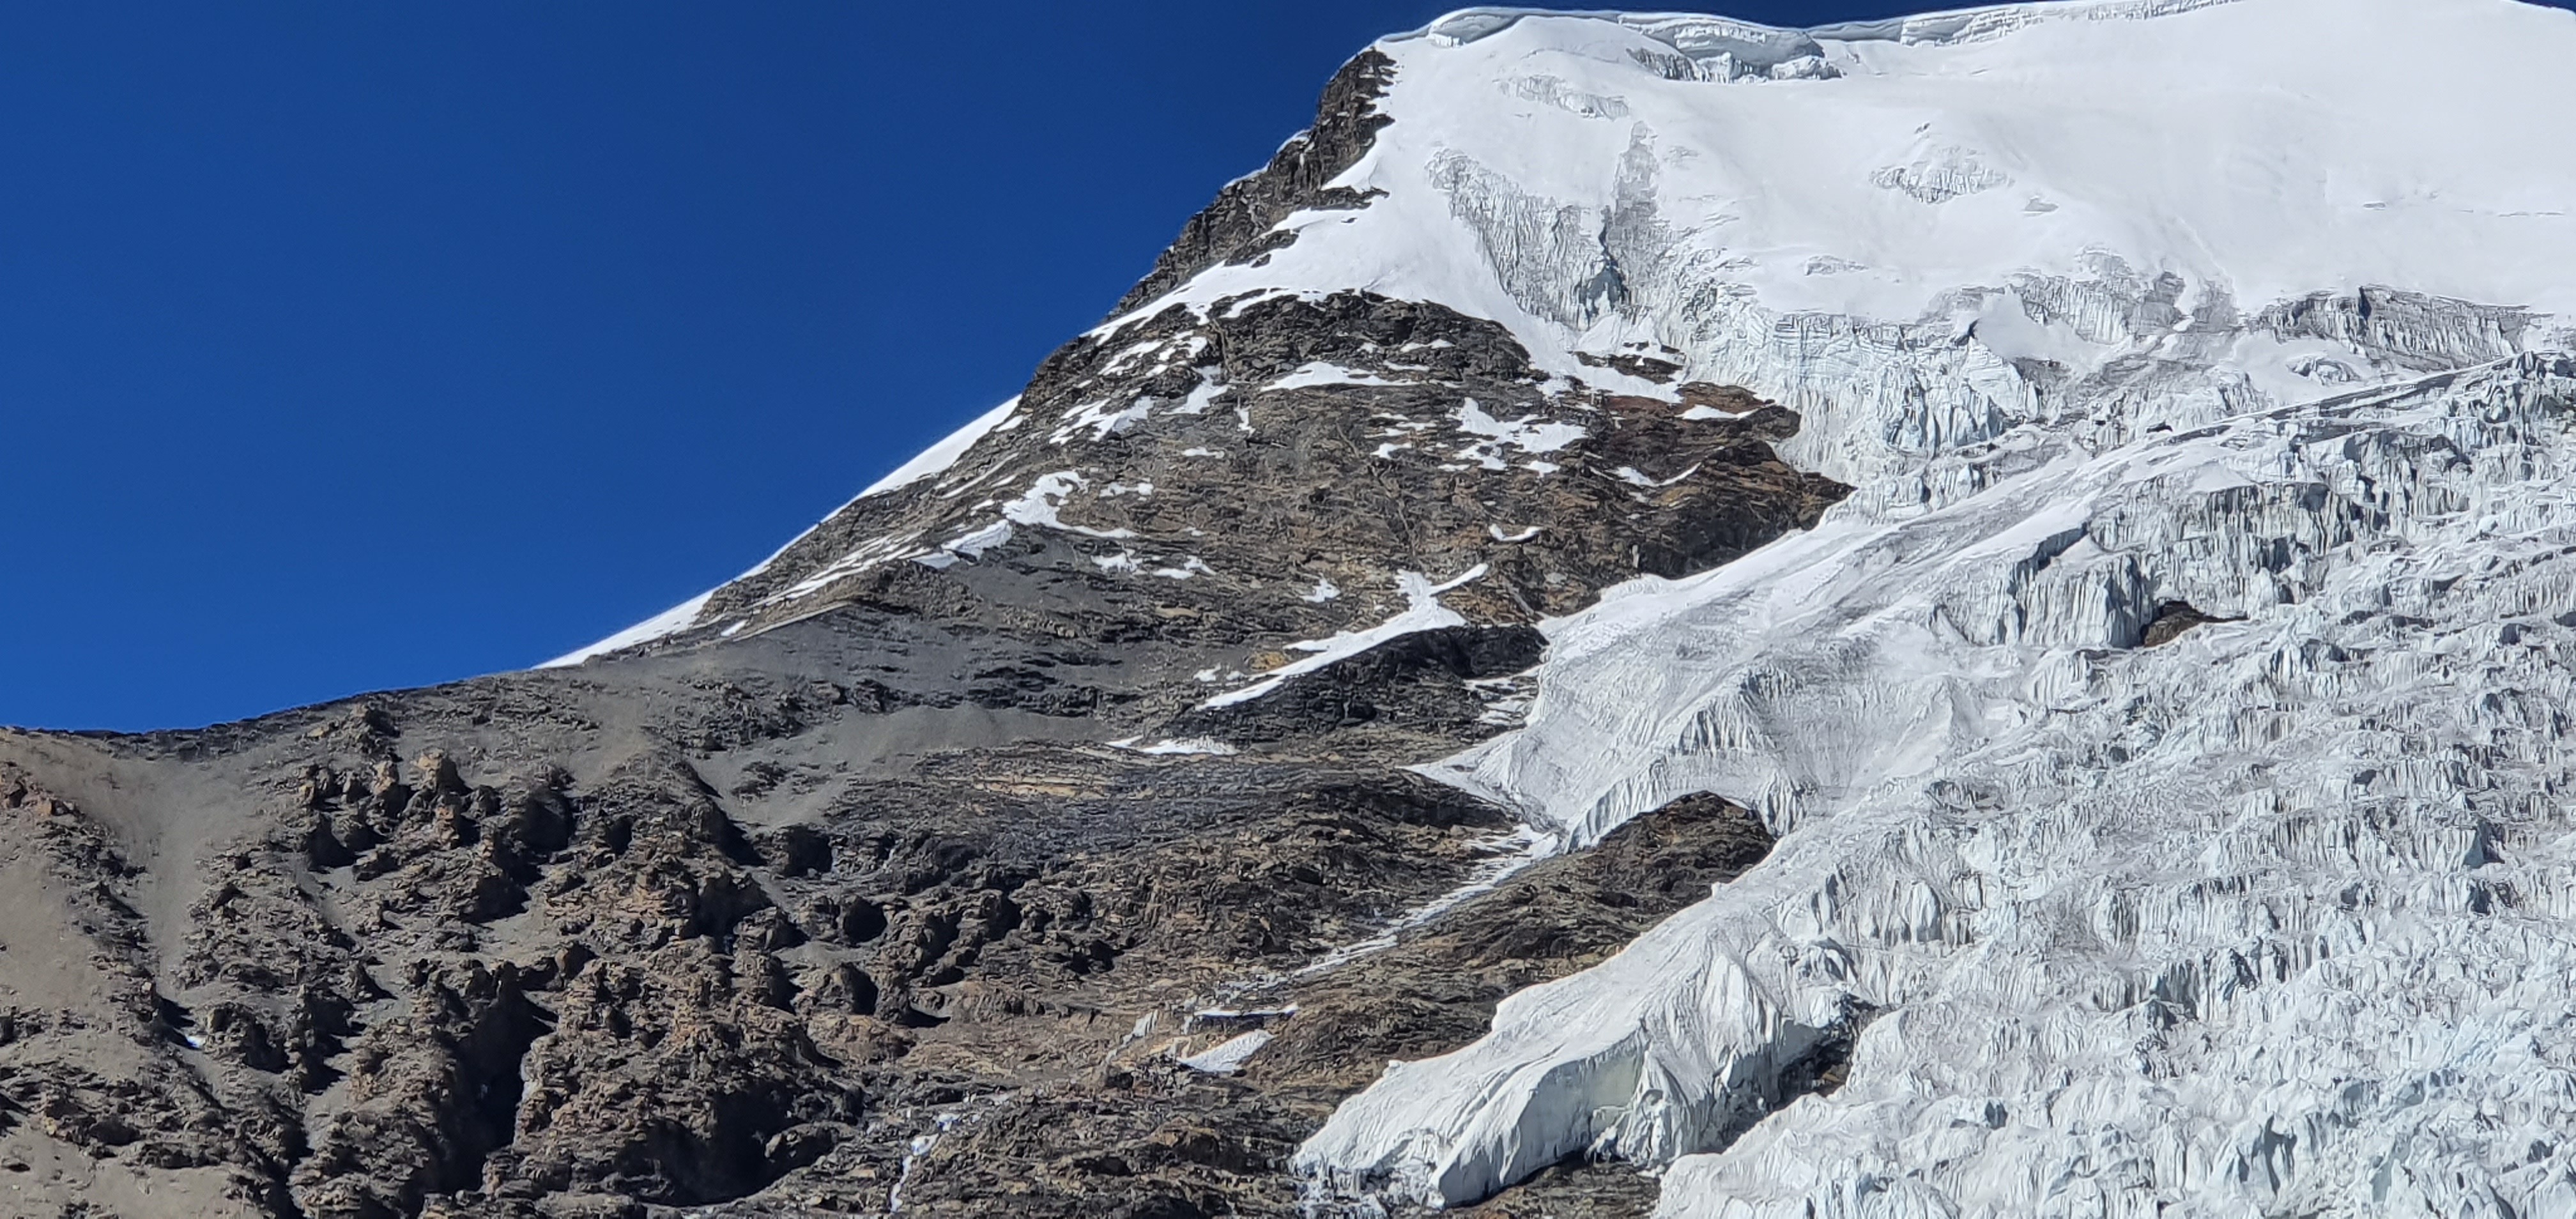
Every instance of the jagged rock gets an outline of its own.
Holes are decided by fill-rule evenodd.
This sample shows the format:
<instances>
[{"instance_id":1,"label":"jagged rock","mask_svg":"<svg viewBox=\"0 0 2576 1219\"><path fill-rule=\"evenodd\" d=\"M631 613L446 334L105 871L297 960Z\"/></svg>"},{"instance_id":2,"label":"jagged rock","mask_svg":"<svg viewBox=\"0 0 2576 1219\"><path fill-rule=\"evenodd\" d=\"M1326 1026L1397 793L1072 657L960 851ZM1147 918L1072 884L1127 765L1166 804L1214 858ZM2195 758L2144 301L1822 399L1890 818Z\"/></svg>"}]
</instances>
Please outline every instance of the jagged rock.
<instances>
[{"instance_id":1,"label":"jagged rock","mask_svg":"<svg viewBox=\"0 0 2576 1219\"><path fill-rule=\"evenodd\" d=\"M1356 208L1367 205L1366 193L1328 185L1364 156L1376 131L1391 120L1375 107L1394 74L1393 61L1373 49L1353 58L1327 83L1313 127L1284 145L1263 170L1226 186L1214 203L1191 219L1170 248L1160 256L1151 272L1125 295L1115 312L1124 313L1141 306L1213 264L1230 261L1249 261L1293 243L1294 233L1279 233L1274 226L1296 211Z\"/></svg>"},{"instance_id":2,"label":"jagged rock","mask_svg":"<svg viewBox=\"0 0 2576 1219\"><path fill-rule=\"evenodd\" d=\"M1406 918L1472 889L1529 845L1506 810L1409 771L1514 723L1547 642L1535 624L1640 574L1687 575L1814 521L1842 490L1775 457L1797 416L1735 390L1683 380L1667 399L1551 379L1507 328L1434 303L1353 291L1161 309L1060 349L955 470L859 501L708 602L699 629L584 668L503 675L181 734L0 737L0 798L53 878L37 908L114 963L106 1007L32 994L0 1015L0 1093L73 1153L240 1215L336 1219L883 1211L975 1213L1280 1214L1294 1203L1284 1157L1388 1053L1428 1053L1474 1034L1505 990L1577 967L1753 857L1740 811L1676 810L1597 858L1534 866L1470 909L1524 908L1530 936L1444 938ZM1314 130L1192 222L1136 299L1213 268L1285 251L1277 220L1369 200L1330 185L1375 139L1389 60L1371 51L1334 80ZM1307 1010L1226 1080L1181 1067L1226 1021L1200 1013L1252 986ZM1370 630L1384 636L1247 694L1270 668ZM107 795L99 818L38 783L39 773ZM161 845L139 866L108 847L108 823ZM1375 1025L1370 994L1428 1019L1420 1030ZM1613 360L1620 374L1672 380L1653 352ZM1647 868L1659 881L1611 883L1608 866ZM1439 619L1411 632L1384 624L1413 611Z\"/></svg>"},{"instance_id":3,"label":"jagged rock","mask_svg":"<svg viewBox=\"0 0 2576 1219\"><path fill-rule=\"evenodd\" d=\"M1177 306L1061 348L1037 370L1013 418L969 446L949 472L853 502L756 571L714 593L696 617L701 632L744 631L850 603L907 631L934 620L968 620L1030 637L1033 647L1007 664L959 664L954 682L971 701L1071 716L1134 699L1135 661L1114 662L1101 645L1166 644L1163 676L1249 669L1264 646L1373 627L1401 608L1404 573L1476 574L1444 600L1480 624L1525 623L1587 604L1603 588L1642 573L1672 577L1704 569L1817 517L1843 490L1781 464L1770 446L1796 433L1796 415L1739 393L1701 385L1676 403L1550 383L1507 330L1434 305L1344 291L1316 298L1250 299L1204 313ZM1158 683L1146 710L1175 711L1172 685Z\"/></svg>"}]
</instances>

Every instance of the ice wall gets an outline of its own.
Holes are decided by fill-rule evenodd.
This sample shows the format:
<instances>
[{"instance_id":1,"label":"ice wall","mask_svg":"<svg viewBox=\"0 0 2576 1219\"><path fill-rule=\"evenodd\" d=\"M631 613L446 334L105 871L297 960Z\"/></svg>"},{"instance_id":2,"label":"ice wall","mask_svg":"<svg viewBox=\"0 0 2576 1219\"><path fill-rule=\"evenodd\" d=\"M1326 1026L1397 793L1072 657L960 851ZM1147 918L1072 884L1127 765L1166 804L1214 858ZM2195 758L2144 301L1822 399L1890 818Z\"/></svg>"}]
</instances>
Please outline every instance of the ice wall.
<instances>
[{"instance_id":1,"label":"ice wall","mask_svg":"<svg viewBox=\"0 0 2576 1219\"><path fill-rule=\"evenodd\" d=\"M2498 0L2238 0L1997 10L1722 47L1713 72L1659 19L1578 20L1480 10L1448 19L1402 54L1395 124L1357 176L1389 192L1364 221L1289 250L1272 276L1352 274L1504 319L1543 357L1649 340L1687 353L1687 377L1745 385L1805 416L1785 455L1858 487L1821 527L1693 580L1639 582L1559 623L1528 726L1449 763L1448 774L1580 843L1685 793L1714 791L1757 808L1783 837L1771 860L1594 970L1506 1001L1489 1037L1449 1057L1393 1065L1300 1153L1318 1204L1464 1203L1572 1155L1663 1165L1665 1215L2576 1215L2576 1026L2560 993L2576 957L2567 708L2576 649L2576 505L2570 497L2576 234L2557 198L2576 198L2576 137L2523 118L2576 100L2542 58L2576 51L2576 18ZM2479 85L2426 88L2401 115L2361 83L2391 62ZM1498 81L1519 102L1517 143L1472 98ZM2148 625L2182 602L2210 623L2148 648ZM1849 1041L1847 1083L1813 1090L1816 1054ZM1369 223L1444 256L1391 252ZM1239 291L1223 269L1187 291ZM2546 150L2487 142L2512 129Z\"/></svg>"},{"instance_id":2,"label":"ice wall","mask_svg":"<svg viewBox=\"0 0 2576 1219\"><path fill-rule=\"evenodd\" d=\"M1395 1067L1306 1148L1306 1167L1341 1188L1461 1202L1573 1153L1667 1162L1667 1214L2239 1213L2524 1214L2576 1196L2564 1131L2576 1128L2576 1032L2557 993L2576 945L2566 708L2576 647L2576 509L2568 490L2576 362L2528 356L2399 390L2251 415L2036 472L1994 492L1894 524L1842 522L1695 581L1642 589L1564 626L1529 728L1482 760L1485 774L1592 834L1666 793L1712 789L1754 802L1785 834L1773 860L1590 973L1511 999L1488 1039L1447 1059ZM1781 1066L1867 1012L1847 1088L1772 1113ZM2169 599L2227 618L2155 650L2138 647L2147 618Z\"/></svg>"}]
</instances>

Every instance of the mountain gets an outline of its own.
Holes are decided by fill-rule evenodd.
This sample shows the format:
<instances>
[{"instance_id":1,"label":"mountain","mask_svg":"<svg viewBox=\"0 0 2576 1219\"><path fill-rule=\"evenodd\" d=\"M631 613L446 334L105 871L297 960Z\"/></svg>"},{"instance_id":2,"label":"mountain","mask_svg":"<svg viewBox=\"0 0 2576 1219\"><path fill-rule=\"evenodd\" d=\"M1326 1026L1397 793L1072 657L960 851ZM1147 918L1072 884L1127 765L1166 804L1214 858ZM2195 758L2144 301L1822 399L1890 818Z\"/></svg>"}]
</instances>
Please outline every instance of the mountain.
<instances>
[{"instance_id":1,"label":"mountain","mask_svg":"<svg viewBox=\"0 0 2576 1219\"><path fill-rule=\"evenodd\" d=\"M1327 85L1315 125L1200 213L1106 321L1050 356L1025 388L730 583L548 667L177 734L0 734L0 1177L23 1214L304 1216L1377 1215L2576 1215L2576 1034L2562 994L2576 957L2567 707L2576 648L2576 215L2576 14L2503 0L2066 0L1800 31L1701 16L1468 10L1364 50Z\"/></svg>"}]
</instances>

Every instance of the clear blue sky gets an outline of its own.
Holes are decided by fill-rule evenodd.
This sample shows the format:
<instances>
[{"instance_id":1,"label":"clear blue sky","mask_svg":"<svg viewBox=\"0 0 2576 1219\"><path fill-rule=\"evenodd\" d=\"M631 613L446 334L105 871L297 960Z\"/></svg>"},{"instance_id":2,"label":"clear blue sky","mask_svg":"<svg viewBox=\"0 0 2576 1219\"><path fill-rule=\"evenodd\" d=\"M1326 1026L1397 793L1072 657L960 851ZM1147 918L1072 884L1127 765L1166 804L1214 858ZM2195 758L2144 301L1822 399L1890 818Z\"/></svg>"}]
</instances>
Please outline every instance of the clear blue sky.
<instances>
[{"instance_id":1,"label":"clear blue sky","mask_svg":"<svg viewBox=\"0 0 2576 1219\"><path fill-rule=\"evenodd\" d=\"M1420 25L1453 4L1384 0L1147 0L899 6L874 0L147 3L0 6L0 603L0 724L134 728L203 724L359 692L521 667L599 637L734 575L916 449L1015 391L1051 346L1097 320L1195 209L1305 123L1326 76L1374 35ZM1924 5L1745 1L1723 10L1787 24L1887 15Z\"/></svg>"}]
</instances>

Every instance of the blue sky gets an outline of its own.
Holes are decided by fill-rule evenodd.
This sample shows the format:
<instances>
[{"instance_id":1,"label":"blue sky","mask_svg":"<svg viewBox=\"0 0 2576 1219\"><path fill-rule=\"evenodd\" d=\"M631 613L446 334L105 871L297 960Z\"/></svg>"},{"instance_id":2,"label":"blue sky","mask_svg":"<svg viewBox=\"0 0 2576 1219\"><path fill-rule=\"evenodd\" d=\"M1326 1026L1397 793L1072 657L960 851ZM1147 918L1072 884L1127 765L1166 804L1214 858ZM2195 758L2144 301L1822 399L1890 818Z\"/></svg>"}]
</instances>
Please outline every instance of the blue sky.
<instances>
[{"instance_id":1,"label":"blue sky","mask_svg":"<svg viewBox=\"0 0 2576 1219\"><path fill-rule=\"evenodd\" d=\"M0 21L0 496L0 724L124 729L202 724L360 692L524 666L606 634L733 575L932 439L1012 393L1053 345L1097 320L1195 208L1304 124L1330 71L1376 34L1418 26L1453 4L1309 0L929 5L781 0L749 5L596 0L186 4L6 5ZM1723 10L1785 24L1888 15L1921 5L1742 2Z\"/></svg>"}]
</instances>

